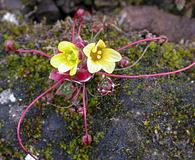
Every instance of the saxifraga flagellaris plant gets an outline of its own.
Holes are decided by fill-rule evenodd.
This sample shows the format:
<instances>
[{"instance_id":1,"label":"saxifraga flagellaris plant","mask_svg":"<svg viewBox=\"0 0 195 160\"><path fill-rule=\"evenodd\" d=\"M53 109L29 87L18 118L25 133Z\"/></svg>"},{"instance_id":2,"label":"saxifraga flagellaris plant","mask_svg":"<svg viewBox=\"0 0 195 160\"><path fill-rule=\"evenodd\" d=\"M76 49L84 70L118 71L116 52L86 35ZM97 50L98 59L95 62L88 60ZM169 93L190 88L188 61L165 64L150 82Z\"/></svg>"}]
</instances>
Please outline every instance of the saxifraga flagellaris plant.
<instances>
[{"instance_id":1,"label":"saxifraga flagellaris plant","mask_svg":"<svg viewBox=\"0 0 195 160\"><path fill-rule=\"evenodd\" d=\"M65 98L73 101L75 105L80 94L82 95L82 104L76 104L83 107L78 107L77 111L83 115L84 123L84 128L85 132L82 138L83 145L90 145L92 141L92 136L88 133L87 116L87 104L86 100L87 98L86 89L87 85L86 85L89 80L92 80L95 74L100 75L104 77L102 81L98 84L97 89L99 93L103 96L108 94L113 91L115 86L111 78L125 78L130 79L141 78L158 77L175 74L182 72L191 68L195 65L195 62L181 69L169 72L165 72L152 74L136 75L132 75L112 74L115 70L116 62L119 67L123 67L123 69L128 69L129 61L127 57L121 55L119 52L128 48L129 47L140 44L140 43L156 41L156 42L163 43L167 41L167 38L164 36L155 37L151 37L134 42L126 45L118 49L113 49L108 47L101 39L95 42L86 43L86 40L83 40L80 34L83 22L84 10L79 8L73 18L72 31L72 38L71 42L66 41L62 41L57 45L58 52L52 56L46 53L36 50L16 49L13 42L9 40L5 42L5 50L14 52L19 53L34 53L47 58L50 60L50 64L54 67L50 74L49 79L54 80L55 84L41 94L32 101L26 108L22 113L17 126L17 134L18 142L20 146L28 155L37 160L38 158L31 153L23 144L21 138L20 129L21 131L21 125L26 114L37 101L50 92L58 87L56 94L59 95L65 96ZM75 36L75 31L77 23L77 19L79 23L78 29L77 36ZM63 92L67 89L66 93ZM103 70L104 72L100 71Z\"/></svg>"}]
</instances>

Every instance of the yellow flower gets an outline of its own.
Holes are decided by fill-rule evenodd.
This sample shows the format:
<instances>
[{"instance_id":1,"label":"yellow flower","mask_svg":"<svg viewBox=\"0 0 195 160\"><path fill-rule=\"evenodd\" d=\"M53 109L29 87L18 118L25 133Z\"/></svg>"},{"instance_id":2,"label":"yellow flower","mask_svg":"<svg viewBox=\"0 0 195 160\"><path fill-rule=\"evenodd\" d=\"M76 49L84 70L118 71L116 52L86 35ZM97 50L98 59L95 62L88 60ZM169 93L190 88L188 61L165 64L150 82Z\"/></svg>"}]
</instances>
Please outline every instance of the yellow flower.
<instances>
[{"instance_id":1,"label":"yellow flower","mask_svg":"<svg viewBox=\"0 0 195 160\"><path fill-rule=\"evenodd\" d=\"M57 68L60 73L64 73L65 72L70 71L70 75L72 76L76 74L77 68L77 64L78 66L79 61L78 57L79 51L73 43L65 41L63 41L58 44L58 50L63 53L60 53L56 55L51 58L50 63L53 67Z\"/></svg>"},{"instance_id":2,"label":"yellow flower","mask_svg":"<svg viewBox=\"0 0 195 160\"><path fill-rule=\"evenodd\" d=\"M105 72L109 73L111 73L114 71L115 67L115 62L117 62L121 60L122 58L120 54L116 51L110 48L106 48L106 47L105 43L101 40L100 40L96 43L98 44L92 43L88 44L83 50L84 54L88 57L87 62L88 69L90 73L94 73L100 71L102 68Z\"/></svg>"}]
</instances>

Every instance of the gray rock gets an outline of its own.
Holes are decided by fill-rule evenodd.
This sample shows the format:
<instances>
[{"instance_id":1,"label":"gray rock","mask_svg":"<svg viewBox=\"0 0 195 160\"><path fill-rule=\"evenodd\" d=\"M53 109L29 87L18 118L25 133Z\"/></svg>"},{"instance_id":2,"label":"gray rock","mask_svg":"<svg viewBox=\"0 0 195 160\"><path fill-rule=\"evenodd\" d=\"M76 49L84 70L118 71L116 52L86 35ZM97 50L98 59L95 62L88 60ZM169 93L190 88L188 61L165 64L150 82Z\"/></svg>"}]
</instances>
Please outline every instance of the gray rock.
<instances>
[{"instance_id":1,"label":"gray rock","mask_svg":"<svg viewBox=\"0 0 195 160\"><path fill-rule=\"evenodd\" d=\"M67 137L68 139L68 134L66 133L67 134L63 134L68 131L65 131L65 127L63 127L67 125L63 118L64 117L62 117L55 113L50 113L47 117L43 122L43 139L59 141L65 139Z\"/></svg>"},{"instance_id":2,"label":"gray rock","mask_svg":"<svg viewBox=\"0 0 195 160\"><path fill-rule=\"evenodd\" d=\"M64 12L62 13L68 14L74 11L77 11L75 10L79 7L78 6L82 4L82 0L54 0L56 1L56 5Z\"/></svg>"},{"instance_id":3,"label":"gray rock","mask_svg":"<svg viewBox=\"0 0 195 160\"><path fill-rule=\"evenodd\" d=\"M21 0L13 0L15 1L11 0L4 0L0 1L0 9L5 9L20 10L23 6Z\"/></svg>"},{"instance_id":4,"label":"gray rock","mask_svg":"<svg viewBox=\"0 0 195 160\"><path fill-rule=\"evenodd\" d=\"M49 0L43 0L39 2L37 6L38 7L37 9L36 16L38 20L40 20L44 18L44 17L47 18L48 21L51 22L55 21L60 18L60 12L55 3L53 2L55 1Z\"/></svg>"}]
</instances>

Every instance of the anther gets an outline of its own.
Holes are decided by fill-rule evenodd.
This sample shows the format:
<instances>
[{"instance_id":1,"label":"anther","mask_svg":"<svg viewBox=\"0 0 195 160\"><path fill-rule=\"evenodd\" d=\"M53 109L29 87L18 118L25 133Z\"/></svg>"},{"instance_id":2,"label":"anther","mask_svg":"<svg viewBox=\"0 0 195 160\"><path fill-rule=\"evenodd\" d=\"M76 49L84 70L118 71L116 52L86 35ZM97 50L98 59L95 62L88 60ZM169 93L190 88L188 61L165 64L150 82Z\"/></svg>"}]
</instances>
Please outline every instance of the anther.
<instances>
[{"instance_id":1,"label":"anther","mask_svg":"<svg viewBox=\"0 0 195 160\"><path fill-rule=\"evenodd\" d=\"M72 59L70 54L69 56L68 54L67 59L70 61Z\"/></svg>"},{"instance_id":2,"label":"anther","mask_svg":"<svg viewBox=\"0 0 195 160\"><path fill-rule=\"evenodd\" d=\"M101 55L97 55L97 59L101 59L102 56Z\"/></svg>"},{"instance_id":3,"label":"anther","mask_svg":"<svg viewBox=\"0 0 195 160\"><path fill-rule=\"evenodd\" d=\"M100 55L102 54L102 51L98 51L97 54Z\"/></svg>"}]
</instances>

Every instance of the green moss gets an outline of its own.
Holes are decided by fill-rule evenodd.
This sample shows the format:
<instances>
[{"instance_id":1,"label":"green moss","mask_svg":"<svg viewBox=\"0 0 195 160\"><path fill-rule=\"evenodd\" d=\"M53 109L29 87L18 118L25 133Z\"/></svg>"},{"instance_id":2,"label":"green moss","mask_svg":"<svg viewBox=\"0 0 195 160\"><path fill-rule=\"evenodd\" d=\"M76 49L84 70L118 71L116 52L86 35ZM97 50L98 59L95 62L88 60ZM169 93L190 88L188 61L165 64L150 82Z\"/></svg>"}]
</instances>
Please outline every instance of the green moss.
<instances>
[{"instance_id":1,"label":"green moss","mask_svg":"<svg viewBox=\"0 0 195 160\"><path fill-rule=\"evenodd\" d=\"M52 144L50 144L48 143L46 147L41 151L42 155L43 158L49 160L54 160L54 158L52 156Z\"/></svg>"},{"instance_id":2,"label":"green moss","mask_svg":"<svg viewBox=\"0 0 195 160\"><path fill-rule=\"evenodd\" d=\"M1 150L0 155L0 157L6 157L3 159L8 160L12 158L22 158L25 156L17 150L14 150L11 145L8 145L7 142L6 142L2 139L0 139L0 152Z\"/></svg>"},{"instance_id":3,"label":"green moss","mask_svg":"<svg viewBox=\"0 0 195 160\"><path fill-rule=\"evenodd\" d=\"M4 123L1 119L0 121L0 129L3 128L4 124Z\"/></svg>"},{"instance_id":4,"label":"green moss","mask_svg":"<svg viewBox=\"0 0 195 160\"><path fill-rule=\"evenodd\" d=\"M60 144L60 148L62 148L65 152L67 150L67 146L66 146L65 142L61 141L63 142L60 142L59 146Z\"/></svg>"}]
</instances>

